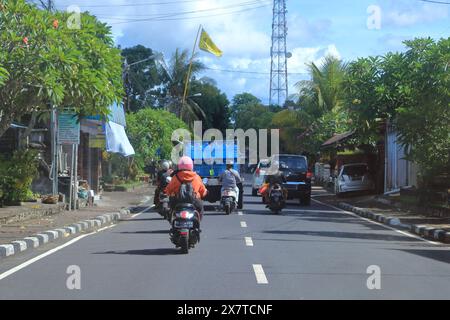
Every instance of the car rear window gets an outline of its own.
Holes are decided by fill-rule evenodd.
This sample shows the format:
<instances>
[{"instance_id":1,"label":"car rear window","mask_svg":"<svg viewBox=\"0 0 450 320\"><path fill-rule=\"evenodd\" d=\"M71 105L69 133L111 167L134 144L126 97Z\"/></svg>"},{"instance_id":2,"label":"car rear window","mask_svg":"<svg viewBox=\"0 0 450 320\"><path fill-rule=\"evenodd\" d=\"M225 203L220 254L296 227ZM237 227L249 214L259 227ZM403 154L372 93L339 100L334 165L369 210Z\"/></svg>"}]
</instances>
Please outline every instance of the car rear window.
<instances>
[{"instance_id":1,"label":"car rear window","mask_svg":"<svg viewBox=\"0 0 450 320\"><path fill-rule=\"evenodd\" d=\"M348 166L344 167L343 172L344 175L353 176L361 176L365 175L368 171L367 166L365 165L356 165L354 166Z\"/></svg>"},{"instance_id":2,"label":"car rear window","mask_svg":"<svg viewBox=\"0 0 450 320\"><path fill-rule=\"evenodd\" d=\"M281 156L278 160L282 169L304 170L307 170L307 162L305 158L304 157L288 156Z\"/></svg>"}]
</instances>

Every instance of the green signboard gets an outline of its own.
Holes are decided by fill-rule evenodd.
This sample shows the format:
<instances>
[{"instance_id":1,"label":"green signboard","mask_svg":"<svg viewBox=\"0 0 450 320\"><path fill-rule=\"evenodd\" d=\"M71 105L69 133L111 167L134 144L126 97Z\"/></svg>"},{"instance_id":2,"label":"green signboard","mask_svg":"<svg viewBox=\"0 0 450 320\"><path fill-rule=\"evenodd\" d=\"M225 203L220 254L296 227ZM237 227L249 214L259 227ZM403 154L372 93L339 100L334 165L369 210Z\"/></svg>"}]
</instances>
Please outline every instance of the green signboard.
<instances>
[{"instance_id":1,"label":"green signboard","mask_svg":"<svg viewBox=\"0 0 450 320\"><path fill-rule=\"evenodd\" d=\"M60 112L58 115L58 144L67 144L71 145L80 143L80 124L77 114L70 112Z\"/></svg>"}]
</instances>

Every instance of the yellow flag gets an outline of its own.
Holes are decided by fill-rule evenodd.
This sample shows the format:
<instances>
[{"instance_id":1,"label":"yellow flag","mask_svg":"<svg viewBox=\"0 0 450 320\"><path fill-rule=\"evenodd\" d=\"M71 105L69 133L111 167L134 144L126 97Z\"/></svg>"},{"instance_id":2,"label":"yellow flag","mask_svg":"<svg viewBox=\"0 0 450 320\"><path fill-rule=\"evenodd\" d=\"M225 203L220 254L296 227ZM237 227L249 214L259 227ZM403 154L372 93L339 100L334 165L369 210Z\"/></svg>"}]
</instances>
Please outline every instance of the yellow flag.
<instances>
[{"instance_id":1,"label":"yellow flag","mask_svg":"<svg viewBox=\"0 0 450 320\"><path fill-rule=\"evenodd\" d=\"M222 57L222 52L214 43L210 37L203 28L202 30L199 45L199 49L206 51L215 55L218 57Z\"/></svg>"}]
</instances>

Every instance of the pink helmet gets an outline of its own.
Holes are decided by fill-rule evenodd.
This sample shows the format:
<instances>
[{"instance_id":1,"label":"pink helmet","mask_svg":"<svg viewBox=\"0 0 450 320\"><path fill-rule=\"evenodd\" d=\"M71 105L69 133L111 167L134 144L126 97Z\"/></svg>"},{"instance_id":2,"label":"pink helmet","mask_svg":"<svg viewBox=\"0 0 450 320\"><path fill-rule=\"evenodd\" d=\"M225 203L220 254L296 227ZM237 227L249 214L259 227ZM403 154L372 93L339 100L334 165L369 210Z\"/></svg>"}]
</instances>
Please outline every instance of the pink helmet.
<instances>
[{"instance_id":1,"label":"pink helmet","mask_svg":"<svg viewBox=\"0 0 450 320\"><path fill-rule=\"evenodd\" d=\"M186 156L184 156L180 158L178 164L178 169L181 170L186 170L193 171L193 167L194 167L193 161L190 157Z\"/></svg>"}]
</instances>

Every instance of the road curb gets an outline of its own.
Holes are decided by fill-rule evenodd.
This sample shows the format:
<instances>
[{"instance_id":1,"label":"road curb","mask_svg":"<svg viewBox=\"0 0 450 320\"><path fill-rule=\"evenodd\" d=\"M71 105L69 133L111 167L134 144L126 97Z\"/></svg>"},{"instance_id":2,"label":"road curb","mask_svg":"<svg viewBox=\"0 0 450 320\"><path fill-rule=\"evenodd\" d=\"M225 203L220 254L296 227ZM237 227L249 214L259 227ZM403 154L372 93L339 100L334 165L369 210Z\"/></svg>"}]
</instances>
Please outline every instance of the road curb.
<instances>
[{"instance_id":1,"label":"road curb","mask_svg":"<svg viewBox=\"0 0 450 320\"><path fill-rule=\"evenodd\" d=\"M450 243L450 233L435 227L428 227L425 225L420 225L402 224L399 218L391 217L381 214L376 214L366 209L360 208L354 206L344 202L339 202L338 207L345 210L350 211L360 216L382 223L393 227L407 230L411 232L424 238L439 241L445 243Z\"/></svg>"},{"instance_id":2,"label":"road curb","mask_svg":"<svg viewBox=\"0 0 450 320\"><path fill-rule=\"evenodd\" d=\"M23 239L19 239L7 244L0 245L0 261L5 258L10 257L22 252L34 249L55 241L59 239L69 237L73 235L94 231L102 227L116 223L127 216L131 215L131 211L128 209L123 209L114 213L107 213L88 220L84 220L64 227L41 232L32 236L27 237Z\"/></svg>"}]
</instances>

